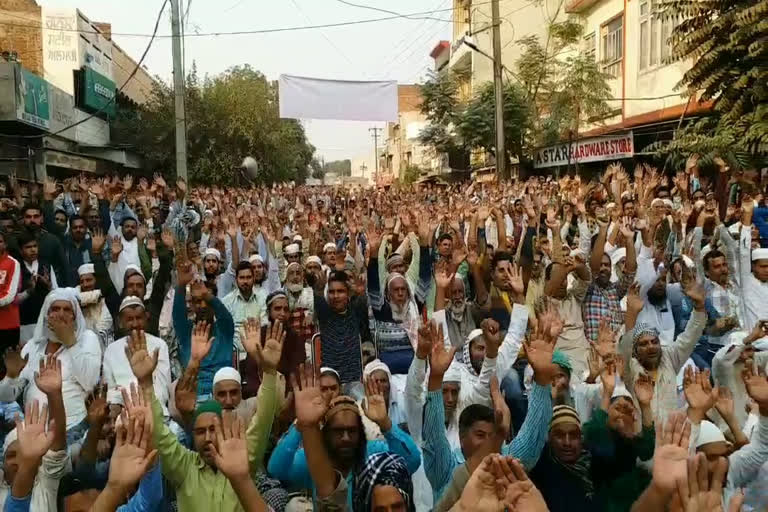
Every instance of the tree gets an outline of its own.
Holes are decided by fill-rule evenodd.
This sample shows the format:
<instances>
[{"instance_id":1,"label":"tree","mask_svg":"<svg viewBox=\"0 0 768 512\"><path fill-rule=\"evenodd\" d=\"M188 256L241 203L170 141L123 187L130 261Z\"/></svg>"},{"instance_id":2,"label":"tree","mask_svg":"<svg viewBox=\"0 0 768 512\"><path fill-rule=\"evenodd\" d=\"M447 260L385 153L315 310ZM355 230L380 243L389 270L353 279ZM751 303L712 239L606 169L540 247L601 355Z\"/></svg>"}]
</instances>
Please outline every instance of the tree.
<instances>
[{"instance_id":1,"label":"tree","mask_svg":"<svg viewBox=\"0 0 768 512\"><path fill-rule=\"evenodd\" d=\"M455 129L461 115L461 105L459 101L459 85L460 77L457 73L446 68L445 70L436 73L432 71L427 81L420 86L420 91L422 99L421 111L427 118L429 122L421 132L420 139L422 143L433 146L440 153L444 152L448 153L467 148L457 136Z\"/></svg>"},{"instance_id":2,"label":"tree","mask_svg":"<svg viewBox=\"0 0 768 512\"><path fill-rule=\"evenodd\" d=\"M340 177L347 176L351 176L351 160L347 159L341 160L333 161L326 163L324 169L324 173L334 173Z\"/></svg>"},{"instance_id":3,"label":"tree","mask_svg":"<svg viewBox=\"0 0 768 512\"><path fill-rule=\"evenodd\" d=\"M311 173L311 177L315 179L323 179L325 173L325 169L317 158L312 158L310 163Z\"/></svg>"},{"instance_id":4,"label":"tree","mask_svg":"<svg viewBox=\"0 0 768 512\"><path fill-rule=\"evenodd\" d=\"M418 180L421 173L421 169L416 165L411 164L406 167L403 172L401 176L400 181L404 184L411 184Z\"/></svg>"},{"instance_id":5,"label":"tree","mask_svg":"<svg viewBox=\"0 0 768 512\"><path fill-rule=\"evenodd\" d=\"M744 163L755 155L768 153L768 28L768 0L740 0L728 1L670 0L662 4L663 14L667 19L683 19L671 33L672 58L676 60L691 60L692 64L677 86L690 95L700 93L699 101L712 101L713 114L689 125L678 133L667 151L731 154Z\"/></svg>"},{"instance_id":6,"label":"tree","mask_svg":"<svg viewBox=\"0 0 768 512\"><path fill-rule=\"evenodd\" d=\"M194 183L225 185L236 184L237 169L245 156L251 156L259 162L258 182L267 183L295 180L302 183L308 175L314 149L308 142L302 126L295 120L279 119L277 90L262 74L248 66L236 66L219 75L199 80L194 63L186 81L185 97L187 117L188 165L190 178ZM132 144L144 158L150 168L167 172L175 167L174 153L168 149L174 147L175 119L172 87L159 80L150 100L136 112L119 112L113 129L116 143Z\"/></svg>"}]
</instances>

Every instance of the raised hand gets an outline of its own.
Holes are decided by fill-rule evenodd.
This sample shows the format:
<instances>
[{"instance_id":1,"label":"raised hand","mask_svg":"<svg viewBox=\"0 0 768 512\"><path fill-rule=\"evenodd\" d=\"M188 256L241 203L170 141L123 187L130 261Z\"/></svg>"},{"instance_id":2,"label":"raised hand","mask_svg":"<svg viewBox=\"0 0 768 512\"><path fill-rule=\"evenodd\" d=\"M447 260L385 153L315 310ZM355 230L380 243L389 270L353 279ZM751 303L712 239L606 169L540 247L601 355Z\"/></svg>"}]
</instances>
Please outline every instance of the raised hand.
<instances>
[{"instance_id":1,"label":"raised hand","mask_svg":"<svg viewBox=\"0 0 768 512\"><path fill-rule=\"evenodd\" d=\"M421 324L418 330L418 336L416 353L416 357L421 360L425 360L430 356L436 334L433 337L433 329L436 329L436 325L432 322Z\"/></svg>"},{"instance_id":2,"label":"raised hand","mask_svg":"<svg viewBox=\"0 0 768 512\"><path fill-rule=\"evenodd\" d=\"M664 428L660 426L656 428L656 437L652 478L652 485L665 496L670 496L678 489L680 484L685 484L687 477L687 460L691 425L687 422L684 414L676 412L670 415Z\"/></svg>"},{"instance_id":3,"label":"raised hand","mask_svg":"<svg viewBox=\"0 0 768 512\"><path fill-rule=\"evenodd\" d=\"M261 366L262 370L269 373L275 371L280 361L284 342L286 338L287 331L285 331L281 321L275 321L267 328L266 335L266 340L261 351Z\"/></svg>"},{"instance_id":4,"label":"raised hand","mask_svg":"<svg viewBox=\"0 0 768 512\"><path fill-rule=\"evenodd\" d=\"M636 315L643 309L645 303L644 299L640 295L640 287L639 283L635 282L629 288L626 296L627 302L627 312Z\"/></svg>"},{"instance_id":5,"label":"raised hand","mask_svg":"<svg viewBox=\"0 0 768 512\"><path fill-rule=\"evenodd\" d=\"M50 448L54 440L55 420L51 419L49 426L48 423L48 406L44 404L41 408L37 399L27 403L25 407L25 416L23 421L17 417L15 421L17 430L19 457L22 463L27 464L31 467L36 467L44 455ZM50 428L46 432L46 425Z\"/></svg>"},{"instance_id":6,"label":"raised hand","mask_svg":"<svg viewBox=\"0 0 768 512\"><path fill-rule=\"evenodd\" d=\"M261 324L256 318L249 318L242 324L240 339L243 346L247 354L255 360L260 367L262 362L260 361L262 344L261 343Z\"/></svg>"},{"instance_id":7,"label":"raised hand","mask_svg":"<svg viewBox=\"0 0 768 512\"><path fill-rule=\"evenodd\" d=\"M699 421L703 420L707 411L713 407L716 397L713 392L709 377L709 370L699 371L694 367L689 366L685 369L683 384L684 393L689 405L689 414L695 414L694 418Z\"/></svg>"},{"instance_id":8,"label":"raised hand","mask_svg":"<svg viewBox=\"0 0 768 512\"><path fill-rule=\"evenodd\" d=\"M52 200L56 197L57 185L56 181L50 178L51 177L46 177L43 184L43 193L46 200Z\"/></svg>"},{"instance_id":9,"label":"raised hand","mask_svg":"<svg viewBox=\"0 0 768 512\"><path fill-rule=\"evenodd\" d=\"M39 371L35 373L35 383L39 389L49 396L54 393L61 393L62 386L61 363L53 354L40 359Z\"/></svg>"},{"instance_id":10,"label":"raised hand","mask_svg":"<svg viewBox=\"0 0 768 512\"><path fill-rule=\"evenodd\" d=\"M441 324L437 324L433 321L430 326L432 343L432 347L429 358L430 364L430 375L439 376L441 380L454 358L457 348L453 347L446 349L443 342L444 338L443 330Z\"/></svg>"},{"instance_id":11,"label":"raised hand","mask_svg":"<svg viewBox=\"0 0 768 512\"><path fill-rule=\"evenodd\" d=\"M616 381L618 373L616 362L613 360L606 360L601 375L601 381L603 388L603 396L612 397L616 385Z\"/></svg>"},{"instance_id":12,"label":"raised hand","mask_svg":"<svg viewBox=\"0 0 768 512\"><path fill-rule=\"evenodd\" d=\"M99 383L86 400L87 420L89 426L99 428L106 422L109 414L109 406L107 402L107 383Z\"/></svg>"},{"instance_id":13,"label":"raised hand","mask_svg":"<svg viewBox=\"0 0 768 512\"><path fill-rule=\"evenodd\" d=\"M438 264L435 274L435 280L437 288L445 290L449 290L455 276L455 272L453 273L449 272L448 264Z\"/></svg>"},{"instance_id":14,"label":"raised hand","mask_svg":"<svg viewBox=\"0 0 768 512\"><path fill-rule=\"evenodd\" d=\"M177 265L177 282L178 286L186 286L190 284L194 280L195 274L195 268L191 261L179 261Z\"/></svg>"},{"instance_id":15,"label":"raised hand","mask_svg":"<svg viewBox=\"0 0 768 512\"><path fill-rule=\"evenodd\" d=\"M201 362L209 353L215 337L210 336L211 332L211 325L204 321L199 321L196 324L192 332L191 341L191 352L190 359L197 363Z\"/></svg>"},{"instance_id":16,"label":"raised hand","mask_svg":"<svg viewBox=\"0 0 768 512\"><path fill-rule=\"evenodd\" d=\"M97 228L92 231L91 236L92 253L97 254L101 254L105 245L106 241L106 237L101 229Z\"/></svg>"},{"instance_id":17,"label":"raised hand","mask_svg":"<svg viewBox=\"0 0 768 512\"><path fill-rule=\"evenodd\" d=\"M18 378L21 372L27 364L27 359L21 357L19 348L9 348L4 355L4 361L6 369L6 377L13 379Z\"/></svg>"},{"instance_id":18,"label":"raised hand","mask_svg":"<svg viewBox=\"0 0 768 512\"><path fill-rule=\"evenodd\" d=\"M188 416L194 413L197 403L197 385L198 367L189 366L184 372L177 382L175 390L175 404L178 411L184 416Z\"/></svg>"},{"instance_id":19,"label":"raised hand","mask_svg":"<svg viewBox=\"0 0 768 512\"><path fill-rule=\"evenodd\" d=\"M758 405L762 415L767 413L763 411L768 411L768 380L766 376L764 368L760 368L757 374L753 371L754 364L752 360L748 360L745 364L741 374L747 391L749 395Z\"/></svg>"},{"instance_id":20,"label":"raised hand","mask_svg":"<svg viewBox=\"0 0 768 512\"><path fill-rule=\"evenodd\" d=\"M215 425L217 442L214 446L214 459L217 467L228 479L233 480L241 478L250 478L249 472L248 453L245 432L245 423L239 415L233 412L226 411L221 420L217 420Z\"/></svg>"},{"instance_id":21,"label":"raised hand","mask_svg":"<svg viewBox=\"0 0 768 512\"><path fill-rule=\"evenodd\" d=\"M383 393L380 389L377 382L372 378L368 378L365 383L365 390L366 400L363 405L364 412L368 418L379 426L383 432L388 432L391 428L391 421L388 414L387 404Z\"/></svg>"},{"instance_id":22,"label":"raised hand","mask_svg":"<svg viewBox=\"0 0 768 512\"><path fill-rule=\"evenodd\" d=\"M729 419L734 417L734 411L735 413L733 396L729 388L723 387L719 387L714 390L714 394L716 395L715 405L714 405L719 414L725 419Z\"/></svg>"},{"instance_id":23,"label":"raised hand","mask_svg":"<svg viewBox=\"0 0 768 512\"><path fill-rule=\"evenodd\" d=\"M172 248L174 245L175 238L171 230L166 228L161 231L161 240L163 244L167 248Z\"/></svg>"},{"instance_id":24,"label":"raised hand","mask_svg":"<svg viewBox=\"0 0 768 512\"><path fill-rule=\"evenodd\" d=\"M610 357L616 353L616 346L617 332L611 329L609 321L605 318L600 320L598 331L598 337L596 342L592 342L594 347L602 358Z\"/></svg>"},{"instance_id":25,"label":"raised hand","mask_svg":"<svg viewBox=\"0 0 768 512\"><path fill-rule=\"evenodd\" d=\"M152 383L152 376L158 362L159 348L155 349L151 355L148 350L145 333L143 330L132 330L125 347L125 353L134 374L141 384Z\"/></svg>"},{"instance_id":26,"label":"raised hand","mask_svg":"<svg viewBox=\"0 0 768 512\"><path fill-rule=\"evenodd\" d=\"M551 309L546 313L539 316L536 328L532 334L524 343L528 362L534 371L534 379L537 384L542 386L546 386L550 384L557 370L556 366L552 362L552 357L557 338L562 327L562 322L557 315L555 315Z\"/></svg>"},{"instance_id":27,"label":"raised hand","mask_svg":"<svg viewBox=\"0 0 768 512\"><path fill-rule=\"evenodd\" d=\"M306 365L302 363L299 367L299 375L297 380L296 375L291 374L290 378L293 391L296 412L297 428L301 429L317 427L319 423L323 419L328 407L321 393L320 389L316 384L317 379L314 370L310 365Z\"/></svg>"},{"instance_id":28,"label":"raised hand","mask_svg":"<svg viewBox=\"0 0 768 512\"><path fill-rule=\"evenodd\" d=\"M115 262L119 256L123 249L121 239L122 238L118 236L114 236L112 239L111 250L112 261Z\"/></svg>"},{"instance_id":29,"label":"raised hand","mask_svg":"<svg viewBox=\"0 0 768 512\"><path fill-rule=\"evenodd\" d=\"M640 373L637 378L634 385L634 390L635 396L641 406L649 406L653 398L655 385L653 380L648 374Z\"/></svg>"},{"instance_id":30,"label":"raised hand","mask_svg":"<svg viewBox=\"0 0 768 512\"><path fill-rule=\"evenodd\" d=\"M110 461L108 485L121 490L126 493L133 489L142 477L154 463L157 455L157 450L148 451L148 444L152 436L152 423L147 421L142 417L129 418L125 411L122 414L123 422L117 427L116 444Z\"/></svg>"},{"instance_id":31,"label":"raised hand","mask_svg":"<svg viewBox=\"0 0 768 512\"><path fill-rule=\"evenodd\" d=\"M683 291L691 300L696 310L700 311L704 311L705 305L706 292L702 286L693 280L691 280L687 283L683 283Z\"/></svg>"},{"instance_id":32,"label":"raised hand","mask_svg":"<svg viewBox=\"0 0 768 512\"><path fill-rule=\"evenodd\" d=\"M143 223L142 223L138 226L136 238L141 242L145 240L148 234L148 230L147 226Z\"/></svg>"}]
</instances>

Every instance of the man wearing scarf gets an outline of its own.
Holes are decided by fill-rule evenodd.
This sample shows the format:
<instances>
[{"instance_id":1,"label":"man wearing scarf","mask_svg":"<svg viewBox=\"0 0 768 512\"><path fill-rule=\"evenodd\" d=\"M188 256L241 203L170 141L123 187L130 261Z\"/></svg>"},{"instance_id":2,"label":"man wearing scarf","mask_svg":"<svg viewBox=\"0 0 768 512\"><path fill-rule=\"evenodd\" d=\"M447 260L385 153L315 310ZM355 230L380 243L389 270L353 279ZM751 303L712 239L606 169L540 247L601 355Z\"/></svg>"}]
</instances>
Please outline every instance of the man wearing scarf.
<instances>
[{"instance_id":1,"label":"man wearing scarf","mask_svg":"<svg viewBox=\"0 0 768 512\"><path fill-rule=\"evenodd\" d=\"M38 367L37 362L47 354L53 354L61 362L62 380L62 391L67 419L68 445L81 437L87 429L85 399L98 382L100 377L102 352L98 337L88 329L79 305L77 291L73 288L58 288L47 295L41 309L33 336L24 346L21 351L21 357L31 362L25 366L18 375L7 374L0 382L0 401L6 402L15 400L23 394L24 401L28 403L36 399L45 404L46 396L37 386L34 375Z\"/></svg>"},{"instance_id":2,"label":"man wearing scarf","mask_svg":"<svg viewBox=\"0 0 768 512\"><path fill-rule=\"evenodd\" d=\"M418 331L421 321L419 314L420 307L423 307L432 275L432 270L429 255L428 241L421 240L420 255L419 278L415 293L411 289L407 279L402 274L392 273L387 277L383 296L379 284L379 265L377 256L381 237L371 234L369 238L371 256L367 269L368 294L375 321L375 339L379 359L387 365L393 374L406 375L418 340Z\"/></svg>"},{"instance_id":3,"label":"man wearing scarf","mask_svg":"<svg viewBox=\"0 0 768 512\"><path fill-rule=\"evenodd\" d=\"M88 263L80 266L77 270L79 277L79 284L76 289L78 292L79 300L86 322L87 328L98 335L103 351L113 340L113 320L102 294L101 290L96 289L96 285L95 268L93 264Z\"/></svg>"},{"instance_id":4,"label":"man wearing scarf","mask_svg":"<svg viewBox=\"0 0 768 512\"><path fill-rule=\"evenodd\" d=\"M285 292L285 297L287 298L290 311L290 318L288 322L291 327L301 338L303 342L308 342L316 331L314 313L314 292L313 288L304 285L306 281L303 266L298 262L292 262L287 265L286 270L286 277L284 285ZM316 263L316 256L312 256L306 261Z\"/></svg>"}]
</instances>

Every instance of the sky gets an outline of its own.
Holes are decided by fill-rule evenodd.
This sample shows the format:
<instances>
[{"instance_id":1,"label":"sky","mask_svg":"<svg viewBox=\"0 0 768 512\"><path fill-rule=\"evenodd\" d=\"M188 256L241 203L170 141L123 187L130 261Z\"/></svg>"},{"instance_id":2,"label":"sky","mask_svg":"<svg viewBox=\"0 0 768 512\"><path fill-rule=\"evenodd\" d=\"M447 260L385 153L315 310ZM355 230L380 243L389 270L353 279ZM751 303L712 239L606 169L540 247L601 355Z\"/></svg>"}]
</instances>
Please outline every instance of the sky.
<instances>
[{"instance_id":1,"label":"sky","mask_svg":"<svg viewBox=\"0 0 768 512\"><path fill-rule=\"evenodd\" d=\"M283 73L331 79L360 80L396 80L400 83L418 83L434 65L428 53L442 39L450 39L453 0L348 0L354 3L388 10L403 14L439 11L430 15L433 19L397 19L337 27L261 34L193 37L194 33L229 32L315 25L392 17L386 13L346 5L343 0L183 0L185 9L190 1L186 32L185 61L187 69L195 61L200 75L221 73L231 66L248 64L273 80ZM150 38L118 35L124 33L151 34L162 0L37 0L40 5L54 7L77 7L92 21L111 22L114 41L137 61L145 49ZM331 160L373 155L373 142L369 127L383 127L383 123L308 120L303 121L309 140L316 148L316 156ZM149 72L170 81L172 75L171 38L156 38L144 62ZM170 35L170 8L166 7L158 34Z\"/></svg>"}]
</instances>

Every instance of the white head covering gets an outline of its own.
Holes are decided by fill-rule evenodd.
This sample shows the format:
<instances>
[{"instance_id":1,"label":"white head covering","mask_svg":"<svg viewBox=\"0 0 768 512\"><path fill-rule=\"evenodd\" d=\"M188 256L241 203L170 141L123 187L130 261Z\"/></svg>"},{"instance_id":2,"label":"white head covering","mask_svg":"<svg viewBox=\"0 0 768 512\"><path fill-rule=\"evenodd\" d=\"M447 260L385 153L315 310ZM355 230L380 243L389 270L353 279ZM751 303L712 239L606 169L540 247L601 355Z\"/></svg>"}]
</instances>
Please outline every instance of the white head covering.
<instances>
[{"instance_id":1,"label":"white head covering","mask_svg":"<svg viewBox=\"0 0 768 512\"><path fill-rule=\"evenodd\" d=\"M322 376L329 373L334 375L337 379L337 380L341 381L340 375L337 371L330 367L321 367L320 370L320 376Z\"/></svg>"},{"instance_id":2,"label":"white head covering","mask_svg":"<svg viewBox=\"0 0 768 512\"><path fill-rule=\"evenodd\" d=\"M483 334L483 333L482 329L477 328L473 330L472 330L467 337L466 343L471 343L474 339Z\"/></svg>"},{"instance_id":3,"label":"white head covering","mask_svg":"<svg viewBox=\"0 0 768 512\"><path fill-rule=\"evenodd\" d=\"M221 367L215 374L213 378L213 386L222 381L235 381L241 383L242 381L240 373L235 369L231 367Z\"/></svg>"},{"instance_id":4,"label":"white head covering","mask_svg":"<svg viewBox=\"0 0 768 512\"><path fill-rule=\"evenodd\" d=\"M323 248L323 252L332 251L336 252L336 246L334 243L330 242L329 242L325 244Z\"/></svg>"},{"instance_id":5,"label":"white head covering","mask_svg":"<svg viewBox=\"0 0 768 512\"><path fill-rule=\"evenodd\" d=\"M462 364L458 362L454 359L446 371L443 377L443 382L456 382L461 383L461 368Z\"/></svg>"},{"instance_id":6,"label":"white head covering","mask_svg":"<svg viewBox=\"0 0 768 512\"><path fill-rule=\"evenodd\" d=\"M322 266L322 262L320 258L318 256L312 255L313 256L309 256L306 260L306 264L314 263L320 266Z\"/></svg>"},{"instance_id":7,"label":"white head covering","mask_svg":"<svg viewBox=\"0 0 768 512\"><path fill-rule=\"evenodd\" d=\"M755 261L763 259L768 259L768 249L762 248L757 248L759 249L754 249L752 252L751 261Z\"/></svg>"},{"instance_id":8,"label":"white head covering","mask_svg":"<svg viewBox=\"0 0 768 512\"><path fill-rule=\"evenodd\" d=\"M303 240L302 236L298 234L294 236L293 239L294 242L302 242Z\"/></svg>"},{"instance_id":9,"label":"white head covering","mask_svg":"<svg viewBox=\"0 0 768 512\"><path fill-rule=\"evenodd\" d=\"M389 367L385 363L378 359L374 359L365 366L363 370L363 379L367 379L373 372L381 370L385 372L391 379L391 373Z\"/></svg>"},{"instance_id":10,"label":"white head covering","mask_svg":"<svg viewBox=\"0 0 768 512\"><path fill-rule=\"evenodd\" d=\"M295 244L289 244L289 245L285 247L284 254L289 255L298 254L300 251L299 245L294 243Z\"/></svg>"},{"instance_id":11,"label":"white head covering","mask_svg":"<svg viewBox=\"0 0 768 512\"><path fill-rule=\"evenodd\" d=\"M697 449L704 445L715 442L727 442L721 430L715 425L709 421L703 419L700 424L699 434L696 440L695 446Z\"/></svg>"},{"instance_id":12,"label":"white head covering","mask_svg":"<svg viewBox=\"0 0 768 512\"><path fill-rule=\"evenodd\" d=\"M141 269L138 265L132 263L125 266L125 270L123 276L124 280L129 273L136 273L142 276L145 280L146 282L146 279Z\"/></svg>"},{"instance_id":13,"label":"white head covering","mask_svg":"<svg viewBox=\"0 0 768 512\"><path fill-rule=\"evenodd\" d=\"M619 271L617 271L617 267L619 262L626 257L626 250L623 246L613 251L610 256L611 264L611 282L618 282L620 278Z\"/></svg>"},{"instance_id":14,"label":"white head covering","mask_svg":"<svg viewBox=\"0 0 768 512\"><path fill-rule=\"evenodd\" d=\"M18 432L16 428L14 428L9 432L7 433L3 443L3 448L2 446L3 454L3 459L7 452L9 447L12 443L18 439Z\"/></svg>"},{"instance_id":15,"label":"white head covering","mask_svg":"<svg viewBox=\"0 0 768 512\"><path fill-rule=\"evenodd\" d=\"M214 248L207 248L204 253L204 257L203 258L210 256L214 256L217 260L221 261L221 255L220 251Z\"/></svg>"},{"instance_id":16,"label":"white head covering","mask_svg":"<svg viewBox=\"0 0 768 512\"><path fill-rule=\"evenodd\" d=\"M130 307L141 306L139 307L145 308L143 301L139 297L133 296L126 296L122 301L119 307L118 313L124 309Z\"/></svg>"},{"instance_id":17,"label":"white head covering","mask_svg":"<svg viewBox=\"0 0 768 512\"><path fill-rule=\"evenodd\" d=\"M93 274L95 273L95 269L94 264L90 263L89 263L81 265L78 269L78 275L81 276L88 274Z\"/></svg>"},{"instance_id":18,"label":"white head covering","mask_svg":"<svg viewBox=\"0 0 768 512\"><path fill-rule=\"evenodd\" d=\"M612 400L619 397L623 397L628 398L632 402L633 398L631 394L623 383L617 383L612 394L611 399Z\"/></svg>"},{"instance_id":19,"label":"white head covering","mask_svg":"<svg viewBox=\"0 0 768 512\"><path fill-rule=\"evenodd\" d=\"M46 297L40 311L30 343L47 343L49 339L60 344L60 341L53 332L48 327L48 313L52 304L57 301L69 301L75 314L75 336L78 341L87 330L86 323L79 302L78 294L75 288L58 288L51 291Z\"/></svg>"},{"instance_id":20,"label":"white head covering","mask_svg":"<svg viewBox=\"0 0 768 512\"><path fill-rule=\"evenodd\" d=\"M249 257L249 262L252 264L256 263L254 262L259 262L263 264L264 262L263 258L258 254L254 254Z\"/></svg>"}]
</instances>

